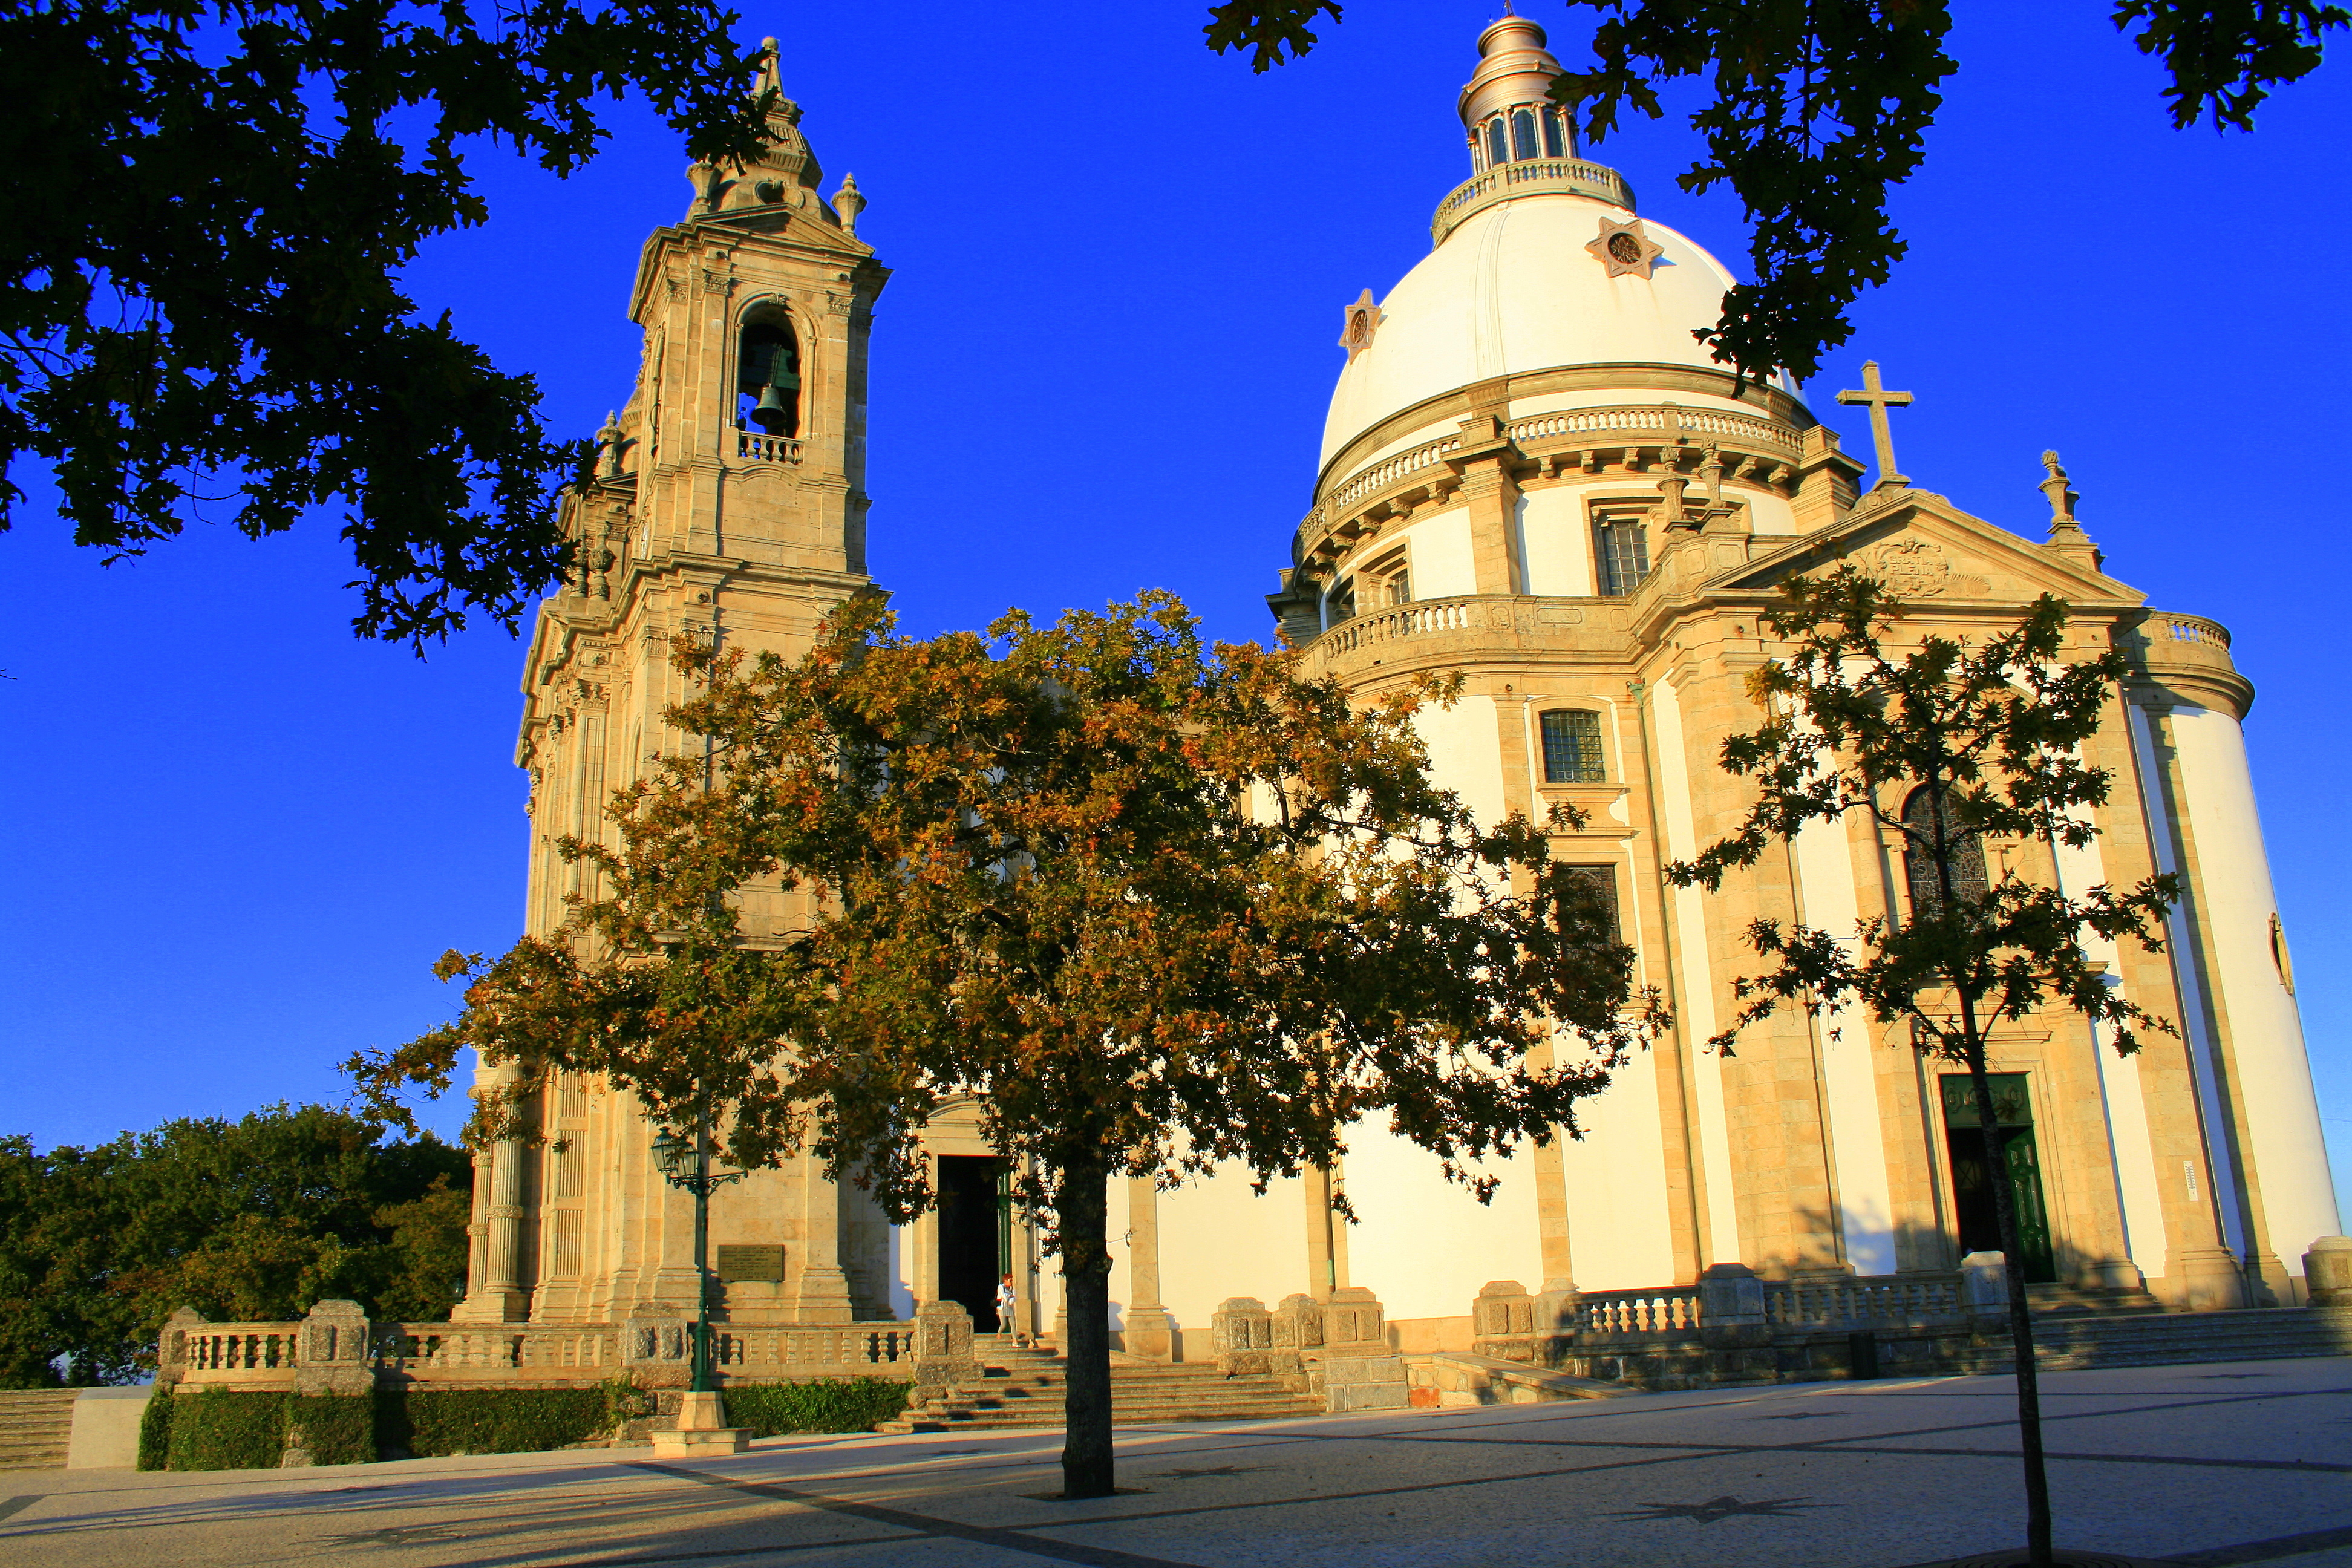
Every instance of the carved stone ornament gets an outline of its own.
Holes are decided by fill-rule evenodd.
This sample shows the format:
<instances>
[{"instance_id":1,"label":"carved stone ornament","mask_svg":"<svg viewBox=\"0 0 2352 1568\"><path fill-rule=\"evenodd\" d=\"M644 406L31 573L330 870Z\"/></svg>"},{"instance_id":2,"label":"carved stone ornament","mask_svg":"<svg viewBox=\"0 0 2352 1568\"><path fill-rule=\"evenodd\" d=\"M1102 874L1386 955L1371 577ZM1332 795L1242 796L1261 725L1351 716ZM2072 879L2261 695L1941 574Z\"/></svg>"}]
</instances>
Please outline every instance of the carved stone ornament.
<instances>
[{"instance_id":1,"label":"carved stone ornament","mask_svg":"<svg viewBox=\"0 0 2352 1568\"><path fill-rule=\"evenodd\" d=\"M1343 321L1343 334L1339 342L1348 353L1349 363L1352 364L1357 356L1370 345L1384 317L1370 289L1365 288L1358 300L1346 307Z\"/></svg>"},{"instance_id":2,"label":"carved stone ornament","mask_svg":"<svg viewBox=\"0 0 2352 1568\"><path fill-rule=\"evenodd\" d=\"M1897 599L1913 599L1936 595L1944 592L1950 581L1950 563L1941 547L1918 539L1899 539L1880 546L1874 552L1875 575Z\"/></svg>"},{"instance_id":3,"label":"carved stone ornament","mask_svg":"<svg viewBox=\"0 0 2352 1568\"><path fill-rule=\"evenodd\" d=\"M1663 247L1651 238L1638 217L1622 224L1602 216L1598 237L1584 247L1605 266L1607 277L1631 276L1649 281L1653 269L1663 255Z\"/></svg>"}]
</instances>

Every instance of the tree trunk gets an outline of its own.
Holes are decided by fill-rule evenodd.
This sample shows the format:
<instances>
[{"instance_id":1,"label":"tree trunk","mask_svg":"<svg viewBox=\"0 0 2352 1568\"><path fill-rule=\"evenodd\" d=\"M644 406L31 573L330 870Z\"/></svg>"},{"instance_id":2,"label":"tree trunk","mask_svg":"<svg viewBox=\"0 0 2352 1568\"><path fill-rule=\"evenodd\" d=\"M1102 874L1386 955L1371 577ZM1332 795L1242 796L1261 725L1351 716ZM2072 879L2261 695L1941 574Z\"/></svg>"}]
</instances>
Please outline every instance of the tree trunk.
<instances>
[{"instance_id":1,"label":"tree trunk","mask_svg":"<svg viewBox=\"0 0 2352 1568\"><path fill-rule=\"evenodd\" d=\"M1969 1075L1980 1126L2004 1259L2013 1348L2019 1422L2028 1512L2028 1561L2035 1568L2047 1568L2053 1562L2053 1524L2039 1413L2038 1373L2016 1208L2006 1160L2005 1143L1991 1093L1982 1043L1978 1039L1972 1006L1963 995L1962 1009Z\"/></svg>"},{"instance_id":2,"label":"tree trunk","mask_svg":"<svg viewBox=\"0 0 2352 1568\"><path fill-rule=\"evenodd\" d=\"M1064 1347L1066 1388L1065 1498L1071 1500L1112 1495L1115 1489L1108 1319L1110 1263L1107 1240L1108 1171L1100 1164L1064 1167L1055 1194L1057 1240L1063 1267L1067 1342Z\"/></svg>"}]
</instances>

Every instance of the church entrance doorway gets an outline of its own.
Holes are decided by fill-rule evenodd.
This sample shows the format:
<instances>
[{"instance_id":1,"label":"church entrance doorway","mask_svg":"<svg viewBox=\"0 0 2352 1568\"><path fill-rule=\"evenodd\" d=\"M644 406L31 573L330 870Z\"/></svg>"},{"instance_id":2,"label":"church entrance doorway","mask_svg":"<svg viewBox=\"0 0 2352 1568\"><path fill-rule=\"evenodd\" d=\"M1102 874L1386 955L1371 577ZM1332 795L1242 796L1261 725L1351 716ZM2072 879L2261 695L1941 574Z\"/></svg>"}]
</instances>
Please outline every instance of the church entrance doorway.
<instances>
[{"instance_id":1,"label":"church entrance doorway","mask_svg":"<svg viewBox=\"0 0 2352 1568\"><path fill-rule=\"evenodd\" d=\"M2054 1283L2057 1276L2025 1074L1989 1074L1997 1119L2001 1128L2006 1173L2017 1217L2025 1278L2031 1283ZM1989 1158L1970 1081L1967 1074L1945 1074L1940 1080L1960 1252L2001 1251Z\"/></svg>"},{"instance_id":2,"label":"church entrance doorway","mask_svg":"<svg viewBox=\"0 0 2352 1568\"><path fill-rule=\"evenodd\" d=\"M999 1158L941 1155L938 1160L939 1299L956 1301L969 1311L977 1332L996 1332L1011 1326L997 1323L996 1295L1000 1279L1013 1270L1012 1218L1007 1164Z\"/></svg>"}]
</instances>

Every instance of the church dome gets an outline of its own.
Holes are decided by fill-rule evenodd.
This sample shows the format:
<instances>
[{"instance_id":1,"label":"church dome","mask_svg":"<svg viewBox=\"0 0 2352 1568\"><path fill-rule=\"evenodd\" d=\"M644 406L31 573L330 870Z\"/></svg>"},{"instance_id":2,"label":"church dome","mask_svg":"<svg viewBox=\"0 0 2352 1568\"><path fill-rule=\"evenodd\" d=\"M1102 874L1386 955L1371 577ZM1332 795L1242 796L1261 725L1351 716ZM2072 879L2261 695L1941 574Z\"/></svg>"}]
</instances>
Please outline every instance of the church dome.
<instances>
[{"instance_id":1,"label":"church dome","mask_svg":"<svg viewBox=\"0 0 2352 1568\"><path fill-rule=\"evenodd\" d=\"M1615 172L1577 157L1572 126L1545 101L1544 91L1560 68L1544 49L1542 30L1527 18L1506 16L1481 35L1481 68L1461 97L1475 175L1441 202L1433 228L1435 247L1366 315L1370 296L1350 310L1342 345L1351 351L1329 405L1319 463L1322 467L1362 436L1423 402L1489 379L1566 366L1636 363L1724 371L1692 333L1717 321L1733 277L1712 255L1672 228L1633 216L1632 195Z\"/></svg>"}]
</instances>

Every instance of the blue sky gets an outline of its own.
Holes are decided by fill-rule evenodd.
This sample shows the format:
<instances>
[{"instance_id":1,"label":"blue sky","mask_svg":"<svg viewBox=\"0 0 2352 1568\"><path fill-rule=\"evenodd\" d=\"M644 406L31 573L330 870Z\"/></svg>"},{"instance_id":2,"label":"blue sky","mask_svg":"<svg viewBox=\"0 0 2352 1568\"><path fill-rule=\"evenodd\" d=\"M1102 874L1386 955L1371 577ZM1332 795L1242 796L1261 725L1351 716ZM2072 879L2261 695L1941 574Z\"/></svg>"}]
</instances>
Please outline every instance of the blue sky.
<instances>
[{"instance_id":1,"label":"blue sky","mask_svg":"<svg viewBox=\"0 0 2352 1568\"><path fill-rule=\"evenodd\" d=\"M871 564L915 631L973 626L1014 604L1044 614L1163 586L1183 595L1222 636L1260 638L1289 531L1307 505L1342 306L1368 286L1381 294L1426 250L1429 210L1467 172L1453 105L1489 8L1478 0L1363 0L1308 59L1262 76L1201 46L1203 6L903 4L746 14L743 34L790 33L782 73L833 187L848 169L872 201L860 226L894 272L874 332ZM431 1026L455 1001L426 972L443 948L497 949L520 929L524 783L511 764L521 647L495 626L458 637L425 659L349 637L351 571L330 521L263 543L205 530L112 570L68 544L37 489L0 554L0 716L11 762L0 779L2 1131L79 1143L179 1114L236 1113L276 1099L340 1099L339 1058ZM2261 696L2246 728L2332 1141L2352 1146L2352 926L2331 893L2352 880L2341 784L2352 757L2318 589L2352 578L2352 551L2324 489L2352 412L2344 147L2352 143L2352 77L2337 63L2267 107L2252 137L2167 128L2157 68L2115 37L2101 8L1966 0L1951 47L1961 64L1923 173L1895 198L1912 252L1809 392L1815 412L1866 453L1865 424L1830 398L1872 356L1919 402L1895 416L1903 469L1980 516L2039 535L2042 448L2063 452L2111 570L2164 606L2223 621ZM509 367L537 374L556 430L585 436L626 395L637 353L625 299L645 233L685 211L684 157L661 124L629 108L606 154L567 183L478 149L492 221L435 244L411 274L413 294ZM1675 121L1637 124L1591 153L1627 174L1647 215L1689 233L1741 271L1747 237L1734 200L1676 190L1693 139ZM1577 28L1559 5L1530 5L1567 55Z\"/></svg>"}]
</instances>

